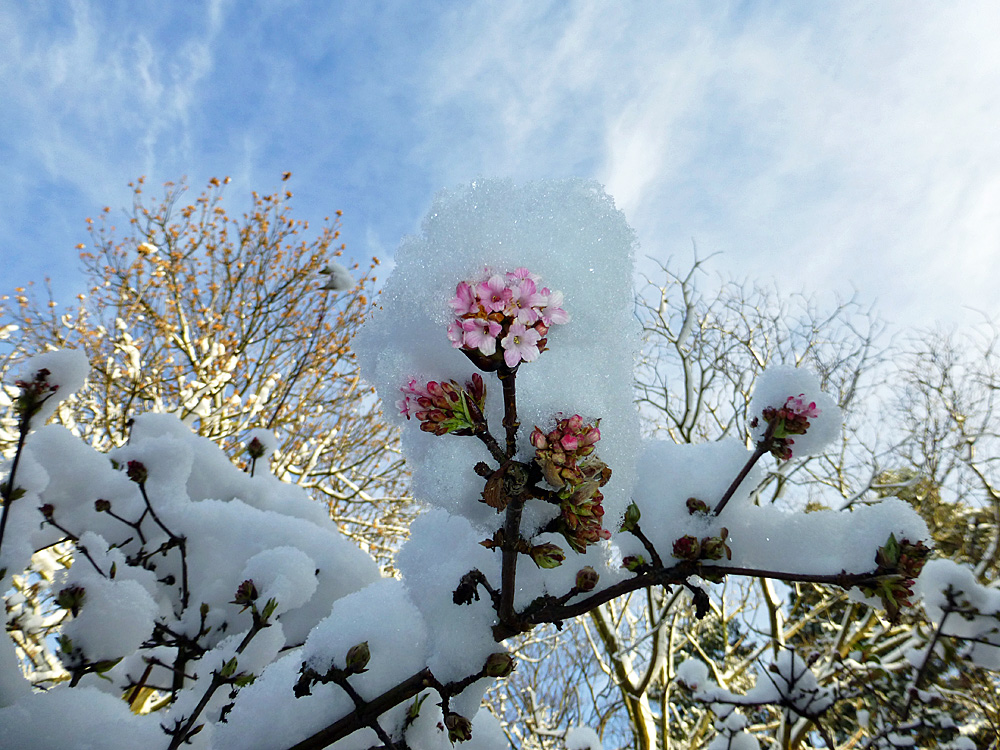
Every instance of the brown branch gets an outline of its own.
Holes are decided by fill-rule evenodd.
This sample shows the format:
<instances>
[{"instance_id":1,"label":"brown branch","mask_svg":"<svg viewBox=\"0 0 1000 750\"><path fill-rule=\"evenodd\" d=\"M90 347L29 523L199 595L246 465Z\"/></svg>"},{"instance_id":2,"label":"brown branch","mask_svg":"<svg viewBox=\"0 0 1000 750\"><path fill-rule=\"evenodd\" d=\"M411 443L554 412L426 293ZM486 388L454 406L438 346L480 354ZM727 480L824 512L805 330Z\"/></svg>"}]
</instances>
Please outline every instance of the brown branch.
<instances>
[{"instance_id":1,"label":"brown branch","mask_svg":"<svg viewBox=\"0 0 1000 750\"><path fill-rule=\"evenodd\" d=\"M291 747L289 750L318 750L326 747L360 729L369 726L371 721L392 708L414 697L422 690L440 685L429 669L426 668L404 680L394 687L365 704L364 708L351 713Z\"/></svg>"},{"instance_id":2,"label":"brown branch","mask_svg":"<svg viewBox=\"0 0 1000 750\"><path fill-rule=\"evenodd\" d=\"M717 505L713 512L716 516L720 515L723 510L753 467L762 456L770 450L771 444L771 437L773 433L773 424L769 426L763 438L758 443L755 449L739 473L733 481Z\"/></svg>"}]
</instances>

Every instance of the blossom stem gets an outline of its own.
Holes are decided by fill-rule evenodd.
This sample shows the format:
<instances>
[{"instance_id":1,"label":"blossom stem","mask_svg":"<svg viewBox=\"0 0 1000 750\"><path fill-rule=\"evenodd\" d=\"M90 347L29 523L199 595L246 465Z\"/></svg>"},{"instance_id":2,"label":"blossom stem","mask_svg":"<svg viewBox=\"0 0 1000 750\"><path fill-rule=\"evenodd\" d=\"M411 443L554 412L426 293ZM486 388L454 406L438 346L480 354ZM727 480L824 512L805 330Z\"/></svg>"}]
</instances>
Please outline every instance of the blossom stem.
<instances>
[{"instance_id":1,"label":"blossom stem","mask_svg":"<svg viewBox=\"0 0 1000 750\"><path fill-rule=\"evenodd\" d=\"M168 529L155 512L146 491L145 482L138 482L139 488L147 509L154 521L168 536L173 546L179 547L182 570L181 601L182 611L188 608L189 598L188 571L186 553L186 537L177 535Z\"/></svg>"},{"instance_id":2,"label":"blossom stem","mask_svg":"<svg viewBox=\"0 0 1000 750\"><path fill-rule=\"evenodd\" d=\"M3 484L2 495L3 506L0 515L0 550L2 546L10 508L14 501L15 485L15 479L26 438L30 431L31 415L26 413L20 420L18 441L10 473L7 481Z\"/></svg>"},{"instance_id":3,"label":"blossom stem","mask_svg":"<svg viewBox=\"0 0 1000 750\"><path fill-rule=\"evenodd\" d=\"M728 503L740 485L760 458L771 449L771 444L776 423L770 423L762 439L758 442L754 451L744 466L731 484L712 513L716 516L720 515L722 511Z\"/></svg>"},{"instance_id":4,"label":"blossom stem","mask_svg":"<svg viewBox=\"0 0 1000 750\"><path fill-rule=\"evenodd\" d=\"M517 366L512 369L504 367L497 373L502 385L504 406L504 417L502 422L506 432L506 446L507 458L513 458L516 452L516 441L517 431L520 425L517 416L515 378L516 378Z\"/></svg>"},{"instance_id":5,"label":"blossom stem","mask_svg":"<svg viewBox=\"0 0 1000 750\"><path fill-rule=\"evenodd\" d=\"M520 524L524 503L523 497L512 497L507 507L504 526L504 538L502 550L502 560L500 606L498 616L501 624L508 626L513 626L514 614L513 602L516 585L516 568L518 555L517 544L520 537Z\"/></svg>"},{"instance_id":6,"label":"blossom stem","mask_svg":"<svg viewBox=\"0 0 1000 750\"><path fill-rule=\"evenodd\" d=\"M474 433L479 440L484 443L489 450L491 455L498 463L502 464L507 460L507 456L495 438L486 428L485 423L481 427L478 424L475 433Z\"/></svg>"},{"instance_id":7,"label":"blossom stem","mask_svg":"<svg viewBox=\"0 0 1000 750\"><path fill-rule=\"evenodd\" d=\"M637 537L651 558L651 561L655 567L659 568L663 567L662 561L655 548L651 542L640 529L638 523L628 531Z\"/></svg>"}]
</instances>

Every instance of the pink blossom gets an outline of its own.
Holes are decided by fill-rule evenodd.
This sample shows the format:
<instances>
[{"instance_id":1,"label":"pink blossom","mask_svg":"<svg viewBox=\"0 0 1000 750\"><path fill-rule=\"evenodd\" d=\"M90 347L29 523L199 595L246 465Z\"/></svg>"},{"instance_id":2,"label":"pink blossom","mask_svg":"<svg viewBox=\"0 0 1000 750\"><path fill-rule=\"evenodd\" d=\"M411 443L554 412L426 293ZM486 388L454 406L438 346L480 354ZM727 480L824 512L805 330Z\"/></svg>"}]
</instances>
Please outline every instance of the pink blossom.
<instances>
[{"instance_id":1,"label":"pink blossom","mask_svg":"<svg viewBox=\"0 0 1000 750\"><path fill-rule=\"evenodd\" d=\"M503 311L512 297L512 291L506 287L504 278L498 274L495 274L486 281L481 283L475 288L480 301L487 312L492 312Z\"/></svg>"},{"instance_id":2,"label":"pink blossom","mask_svg":"<svg viewBox=\"0 0 1000 750\"><path fill-rule=\"evenodd\" d=\"M522 324L516 322L510 326L508 334L501 342L504 352L504 359L507 366L513 368L521 361L530 362L535 360L539 356L538 342L541 337L534 329L527 328Z\"/></svg>"},{"instance_id":3,"label":"pink blossom","mask_svg":"<svg viewBox=\"0 0 1000 750\"><path fill-rule=\"evenodd\" d=\"M417 399L428 396L426 388L417 388L417 379L411 378L406 385L399 389L403 394L403 398L399 400L396 404L400 411L400 413L408 419L412 416L411 409L415 409L419 405Z\"/></svg>"},{"instance_id":4,"label":"pink blossom","mask_svg":"<svg viewBox=\"0 0 1000 750\"><path fill-rule=\"evenodd\" d=\"M506 274L508 280L511 281L523 280L527 279L537 284L541 280L540 276L531 272L525 267L520 267Z\"/></svg>"},{"instance_id":5,"label":"pink blossom","mask_svg":"<svg viewBox=\"0 0 1000 750\"><path fill-rule=\"evenodd\" d=\"M501 332L502 328L500 324L490 319L478 318L470 318L462 321L461 326L464 332L464 338L463 343L465 347L476 348L483 354L488 356L493 354L496 350L496 338Z\"/></svg>"},{"instance_id":6,"label":"pink blossom","mask_svg":"<svg viewBox=\"0 0 1000 750\"><path fill-rule=\"evenodd\" d=\"M540 292L546 299L544 306L540 314L541 319L545 325L550 327L556 324L564 324L570 321L569 315L561 306L564 300L564 294L560 291L551 291L545 288Z\"/></svg>"},{"instance_id":7,"label":"pink blossom","mask_svg":"<svg viewBox=\"0 0 1000 750\"><path fill-rule=\"evenodd\" d=\"M464 342L464 334L463 321L456 319L450 323L447 330L448 338L452 343L453 347L458 348L463 346Z\"/></svg>"},{"instance_id":8,"label":"pink blossom","mask_svg":"<svg viewBox=\"0 0 1000 750\"><path fill-rule=\"evenodd\" d=\"M472 288L467 282L463 281L458 284L456 288L456 296L448 302L457 316L461 316L477 312L478 308L477 300Z\"/></svg>"},{"instance_id":9,"label":"pink blossom","mask_svg":"<svg viewBox=\"0 0 1000 750\"><path fill-rule=\"evenodd\" d=\"M564 434L560 440L560 444L565 451L575 451L579 446L580 442L577 436L572 434Z\"/></svg>"},{"instance_id":10,"label":"pink blossom","mask_svg":"<svg viewBox=\"0 0 1000 750\"><path fill-rule=\"evenodd\" d=\"M803 400L804 394L800 393L797 397L793 396L787 398L785 408L798 415L807 419L812 419L818 417L820 412L815 402L810 402L807 406Z\"/></svg>"},{"instance_id":11,"label":"pink blossom","mask_svg":"<svg viewBox=\"0 0 1000 750\"><path fill-rule=\"evenodd\" d=\"M561 307L563 294L540 288L541 278L524 267L503 273L492 272L488 267L473 278L460 282L456 287L456 295L448 302L456 316L448 327L448 337L454 347L462 349L478 366L490 371L501 365L501 356L509 368L523 361L534 361L546 347L548 331L552 325L568 322L569 316ZM503 350L496 345L499 339Z\"/></svg>"},{"instance_id":12,"label":"pink blossom","mask_svg":"<svg viewBox=\"0 0 1000 750\"><path fill-rule=\"evenodd\" d=\"M511 300L505 312L515 318L517 322L527 326L535 323L540 317L539 308L545 304L545 297L537 293L535 282L528 278L511 288Z\"/></svg>"}]
</instances>

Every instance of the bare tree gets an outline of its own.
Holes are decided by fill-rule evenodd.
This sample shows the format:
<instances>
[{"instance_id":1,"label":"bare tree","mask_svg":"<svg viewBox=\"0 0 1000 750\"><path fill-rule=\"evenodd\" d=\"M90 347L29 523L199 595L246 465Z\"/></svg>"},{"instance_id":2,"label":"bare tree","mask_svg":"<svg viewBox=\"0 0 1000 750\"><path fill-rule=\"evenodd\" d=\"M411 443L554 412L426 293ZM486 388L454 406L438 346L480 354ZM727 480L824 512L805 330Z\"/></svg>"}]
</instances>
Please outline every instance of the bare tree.
<instances>
[{"instance_id":1,"label":"bare tree","mask_svg":"<svg viewBox=\"0 0 1000 750\"><path fill-rule=\"evenodd\" d=\"M145 411L175 412L199 434L216 441L248 471L267 454L248 455L243 447L260 427L274 434L272 469L278 477L304 486L325 503L340 527L388 568L394 548L405 535L412 512L396 432L383 421L373 389L362 383L350 344L375 296L377 258L366 269L354 265L355 283L344 283L345 270L337 261L345 247L339 240L340 211L316 228L292 216L290 190L253 196L248 210L239 217L230 216L222 202L226 180L215 179L193 200L184 185L167 184L162 198L149 198L142 179L133 184L134 200L123 231L115 227L108 207L97 221L87 220L92 246L80 246L87 291L72 305L62 305L49 294L39 296L30 285L18 288L5 310L4 373L23 356L53 349L73 348L85 350L92 367L87 387L62 406L55 417L101 451L127 443L131 419ZM44 643L61 619L46 597L53 572L69 562L65 548L41 551L33 574L21 581L22 593L10 627L29 622L21 641L41 679L59 669ZM8 452L16 439L12 378L3 379L8 384L0 440ZM339 273L335 284L322 277L331 264Z\"/></svg>"},{"instance_id":2,"label":"bare tree","mask_svg":"<svg viewBox=\"0 0 1000 750\"><path fill-rule=\"evenodd\" d=\"M758 372L772 363L805 366L816 372L847 414L839 443L820 456L773 465L756 493L757 503L796 504L796 510L829 507L844 510L890 494L908 500L928 521L941 555L974 565L983 582L995 580L997 560L994 395L997 383L995 334L917 336L909 341L888 342L885 323L859 300L784 294L777 286L711 278L698 257L680 271L664 264L637 297L636 312L643 325L646 348L636 374L636 394L649 437L693 444L733 436L750 443L745 410ZM691 656L708 663L714 682L733 691L747 688L760 661L790 647L808 655L824 686L835 687L845 699L821 718L792 713L779 706L757 706L749 718L758 739L778 747L805 747L821 734L838 747L850 747L880 734L875 725L859 728L856 711L884 712L903 725L922 710L928 742L942 742L954 732L935 724L943 711L958 709L963 717L985 722L981 739L997 738L996 707L973 686L989 686L985 695L996 695L996 676L983 670L948 671L954 660L926 661L920 670L901 655L925 647L937 629L918 613L886 619L832 587L801 583L782 585L764 578L737 586L727 585L713 594L707 615L698 619L688 593L652 591L598 609L568 626L562 641L580 644L567 658L574 688L583 674L617 690L597 693L589 721L604 728L608 747L705 748L718 737L710 710L676 682L676 666ZM557 711L541 726L538 707L524 705L515 725L526 747L560 747L546 738L565 733L564 715ZM955 698L948 709L913 705L906 693L918 683L921 690L938 689ZM511 707L518 692L534 695L541 677L531 670L498 687ZM889 376L905 382L901 398L885 391Z\"/></svg>"}]
</instances>

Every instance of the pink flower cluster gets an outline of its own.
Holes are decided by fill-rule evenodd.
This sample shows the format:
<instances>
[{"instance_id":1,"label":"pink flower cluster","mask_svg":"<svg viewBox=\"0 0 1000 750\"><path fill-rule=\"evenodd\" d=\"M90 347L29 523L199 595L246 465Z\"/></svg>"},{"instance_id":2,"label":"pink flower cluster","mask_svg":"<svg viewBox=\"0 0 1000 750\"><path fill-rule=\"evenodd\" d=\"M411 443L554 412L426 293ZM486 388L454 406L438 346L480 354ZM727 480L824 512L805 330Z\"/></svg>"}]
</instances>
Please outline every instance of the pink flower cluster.
<instances>
[{"instance_id":1,"label":"pink flower cluster","mask_svg":"<svg viewBox=\"0 0 1000 750\"><path fill-rule=\"evenodd\" d=\"M547 482L558 489L561 513L559 521L559 530L573 549L582 553L588 545L610 537L610 532L602 527L603 509L603 496L599 489L610 479L611 469L593 454L595 444L600 439L599 420L593 424L585 423L579 414L559 421L553 430L545 434L536 426L529 437L535 449L535 460L541 469Z\"/></svg>"},{"instance_id":2,"label":"pink flower cluster","mask_svg":"<svg viewBox=\"0 0 1000 750\"><path fill-rule=\"evenodd\" d=\"M448 336L454 347L460 348L482 369L489 371L499 368L501 358L506 367L514 369L521 361L532 362L545 350L547 332L551 326L568 322L570 317L562 307L563 293L539 286L541 278L522 267L505 274L493 273L487 268L479 280L463 281L456 286L456 295L449 303L457 318L448 326Z\"/></svg>"},{"instance_id":3,"label":"pink flower cluster","mask_svg":"<svg viewBox=\"0 0 1000 750\"><path fill-rule=\"evenodd\" d=\"M764 409L761 416L768 425L768 432L770 436L770 452L776 457L783 460L788 460L792 458L792 447L794 440L789 436L805 434L810 426L809 420L819 417L820 412L815 402L804 403L804 393L797 396L789 396L785 404L777 409L770 407ZM757 427L758 421L756 417L751 421L750 427Z\"/></svg>"},{"instance_id":4,"label":"pink flower cluster","mask_svg":"<svg viewBox=\"0 0 1000 750\"><path fill-rule=\"evenodd\" d=\"M415 417L419 421L421 430L440 435L450 433L460 435L471 435L477 425L483 421L482 411L485 407L485 385L479 373L474 373L463 389L454 379L446 382L431 381L420 387L414 378L400 389L404 397L397 402L400 413L408 419Z\"/></svg>"}]
</instances>

